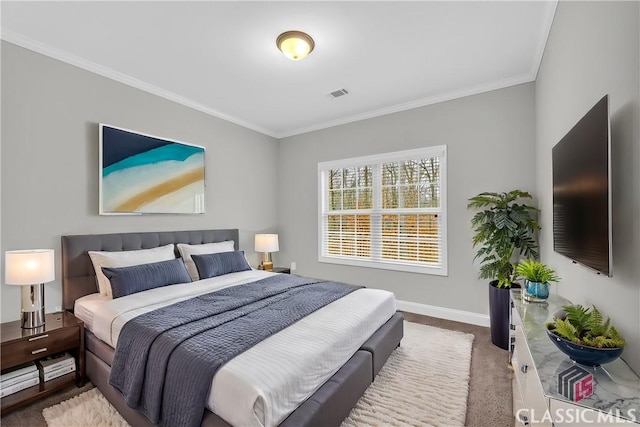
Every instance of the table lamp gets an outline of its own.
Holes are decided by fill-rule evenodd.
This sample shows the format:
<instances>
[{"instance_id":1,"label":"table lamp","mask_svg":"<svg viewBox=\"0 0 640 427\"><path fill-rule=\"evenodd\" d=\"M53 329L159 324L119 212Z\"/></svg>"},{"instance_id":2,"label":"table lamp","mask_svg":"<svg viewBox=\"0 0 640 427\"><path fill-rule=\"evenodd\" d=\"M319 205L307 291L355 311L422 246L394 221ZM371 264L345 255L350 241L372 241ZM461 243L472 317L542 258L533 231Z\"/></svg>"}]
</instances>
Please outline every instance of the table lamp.
<instances>
[{"instance_id":1,"label":"table lamp","mask_svg":"<svg viewBox=\"0 0 640 427\"><path fill-rule=\"evenodd\" d=\"M255 234L255 252L263 252L262 261L258 269L263 269L269 271L271 271L273 267L273 261L272 263L271 253L279 250L278 235L276 234Z\"/></svg>"},{"instance_id":2,"label":"table lamp","mask_svg":"<svg viewBox=\"0 0 640 427\"><path fill-rule=\"evenodd\" d=\"M45 322L44 291L44 283L55 280L54 249L36 249L34 250L18 250L5 252L5 284L10 285L17 285L22 287L22 301L21 310L22 314L21 325L23 329L31 329L43 326Z\"/></svg>"}]
</instances>

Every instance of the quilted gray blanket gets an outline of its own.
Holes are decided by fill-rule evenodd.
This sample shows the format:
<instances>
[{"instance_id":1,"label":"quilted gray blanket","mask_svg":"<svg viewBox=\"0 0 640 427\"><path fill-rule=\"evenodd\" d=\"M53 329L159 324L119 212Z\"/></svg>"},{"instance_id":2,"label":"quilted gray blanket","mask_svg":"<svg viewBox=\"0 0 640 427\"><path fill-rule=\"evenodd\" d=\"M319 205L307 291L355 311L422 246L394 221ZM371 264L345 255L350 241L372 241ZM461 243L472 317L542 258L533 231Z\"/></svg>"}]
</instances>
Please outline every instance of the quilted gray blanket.
<instances>
[{"instance_id":1,"label":"quilted gray blanket","mask_svg":"<svg viewBox=\"0 0 640 427\"><path fill-rule=\"evenodd\" d=\"M167 306L139 316L126 323L120 333L109 380L110 384L122 393L127 404L145 414L151 422L165 426L200 427L207 398L214 374L226 362L273 334L285 328L303 317L359 288L341 283L320 281L291 275L278 275L247 284L228 288Z\"/></svg>"}]
</instances>

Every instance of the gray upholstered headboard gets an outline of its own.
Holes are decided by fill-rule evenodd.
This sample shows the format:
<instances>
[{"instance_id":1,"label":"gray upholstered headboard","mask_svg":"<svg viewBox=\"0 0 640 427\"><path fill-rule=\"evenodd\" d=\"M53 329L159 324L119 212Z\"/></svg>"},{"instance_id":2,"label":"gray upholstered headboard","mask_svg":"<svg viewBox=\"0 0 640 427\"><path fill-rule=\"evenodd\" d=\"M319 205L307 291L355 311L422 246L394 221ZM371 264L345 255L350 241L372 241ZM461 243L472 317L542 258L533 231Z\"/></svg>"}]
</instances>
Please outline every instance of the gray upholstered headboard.
<instances>
[{"instance_id":1,"label":"gray upholstered headboard","mask_svg":"<svg viewBox=\"0 0 640 427\"><path fill-rule=\"evenodd\" d=\"M123 251L153 248L173 243L200 244L233 240L235 249L239 249L238 242L239 236L238 229L221 229L219 230L200 230L157 232L138 232L107 234L79 235L62 236L62 274L63 296L63 309L73 311L75 300L86 295L97 292L96 279L94 268L87 251ZM176 247L176 256L180 255Z\"/></svg>"}]
</instances>

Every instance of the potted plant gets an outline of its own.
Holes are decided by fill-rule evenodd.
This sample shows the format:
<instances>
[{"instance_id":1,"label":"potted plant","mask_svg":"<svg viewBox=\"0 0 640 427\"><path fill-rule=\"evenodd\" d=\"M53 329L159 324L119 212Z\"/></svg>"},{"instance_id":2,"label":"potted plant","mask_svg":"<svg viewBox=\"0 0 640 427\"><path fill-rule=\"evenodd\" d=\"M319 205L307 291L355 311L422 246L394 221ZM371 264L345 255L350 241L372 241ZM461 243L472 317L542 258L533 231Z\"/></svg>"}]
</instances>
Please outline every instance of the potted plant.
<instances>
[{"instance_id":1,"label":"potted plant","mask_svg":"<svg viewBox=\"0 0 640 427\"><path fill-rule=\"evenodd\" d=\"M504 349L508 349L509 337L509 291L515 278L514 265L511 261L516 256L538 259L537 244L533 236L540 227L533 216L537 209L524 203L518 203L523 199L531 199L532 195L519 189L502 193L483 192L469 199L468 209L481 209L471 218L471 226L474 233L472 241L474 248L479 247L474 259L478 259L481 264L479 276L482 279L490 279L489 288L490 318L492 343Z\"/></svg>"},{"instance_id":2,"label":"potted plant","mask_svg":"<svg viewBox=\"0 0 640 427\"><path fill-rule=\"evenodd\" d=\"M553 321L546 324L548 336L560 350L566 354L577 363L590 366L596 366L613 361L621 355L626 342L612 325L609 316L605 321L596 306L586 307L579 305L565 305L562 310L554 315Z\"/></svg>"},{"instance_id":3,"label":"potted plant","mask_svg":"<svg viewBox=\"0 0 640 427\"><path fill-rule=\"evenodd\" d=\"M515 268L516 276L525 278L525 286L522 294L524 299L531 302L544 302L549 296L549 283L558 282L560 278L556 275L555 271L542 262L532 259L528 259L520 262Z\"/></svg>"}]
</instances>

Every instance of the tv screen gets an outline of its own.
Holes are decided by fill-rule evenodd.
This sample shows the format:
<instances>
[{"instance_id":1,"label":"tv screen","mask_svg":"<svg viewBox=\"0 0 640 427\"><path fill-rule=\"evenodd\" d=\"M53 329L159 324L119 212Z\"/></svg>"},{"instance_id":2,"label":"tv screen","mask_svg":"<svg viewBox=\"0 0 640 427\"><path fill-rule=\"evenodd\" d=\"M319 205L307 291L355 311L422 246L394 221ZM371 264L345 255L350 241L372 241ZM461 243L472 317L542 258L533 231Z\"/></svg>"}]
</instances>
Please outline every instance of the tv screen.
<instances>
[{"instance_id":1,"label":"tv screen","mask_svg":"<svg viewBox=\"0 0 640 427\"><path fill-rule=\"evenodd\" d=\"M553 234L554 250L578 263L611 277L611 186L610 155L611 151L608 96L604 96L552 149L553 177Z\"/></svg>"}]
</instances>

